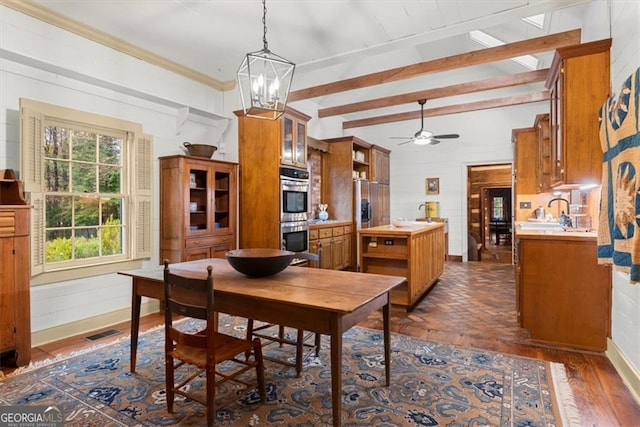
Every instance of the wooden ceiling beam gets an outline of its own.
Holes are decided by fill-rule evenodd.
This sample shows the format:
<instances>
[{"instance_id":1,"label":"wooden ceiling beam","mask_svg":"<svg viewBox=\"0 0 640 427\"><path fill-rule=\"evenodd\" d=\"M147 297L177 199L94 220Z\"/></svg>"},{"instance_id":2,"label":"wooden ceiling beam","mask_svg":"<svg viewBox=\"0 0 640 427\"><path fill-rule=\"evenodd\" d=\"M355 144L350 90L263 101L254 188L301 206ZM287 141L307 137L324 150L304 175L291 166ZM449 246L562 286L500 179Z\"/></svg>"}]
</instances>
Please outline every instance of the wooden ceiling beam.
<instances>
[{"instance_id":1,"label":"wooden ceiling beam","mask_svg":"<svg viewBox=\"0 0 640 427\"><path fill-rule=\"evenodd\" d=\"M432 108L424 110L424 117L431 117L473 111L510 106L550 100L548 91L536 92L538 93L523 94L505 97L454 105ZM422 116L420 110L380 116L343 122L342 127L344 129L354 128L409 120L418 119Z\"/></svg>"},{"instance_id":2,"label":"wooden ceiling beam","mask_svg":"<svg viewBox=\"0 0 640 427\"><path fill-rule=\"evenodd\" d=\"M288 98L288 102L297 101L392 82L415 77L426 74L440 72L503 60L523 55L549 51L562 47L580 44L582 31L578 29L507 44L499 46L446 57L373 73L290 92Z\"/></svg>"},{"instance_id":3,"label":"wooden ceiling beam","mask_svg":"<svg viewBox=\"0 0 640 427\"><path fill-rule=\"evenodd\" d=\"M368 110L387 107L416 102L422 99L428 100L460 95L527 84L545 81L549 69L542 69L533 71L491 78L483 80L430 89L375 99L337 106L324 108L318 110L318 117L320 118L339 115Z\"/></svg>"}]
</instances>

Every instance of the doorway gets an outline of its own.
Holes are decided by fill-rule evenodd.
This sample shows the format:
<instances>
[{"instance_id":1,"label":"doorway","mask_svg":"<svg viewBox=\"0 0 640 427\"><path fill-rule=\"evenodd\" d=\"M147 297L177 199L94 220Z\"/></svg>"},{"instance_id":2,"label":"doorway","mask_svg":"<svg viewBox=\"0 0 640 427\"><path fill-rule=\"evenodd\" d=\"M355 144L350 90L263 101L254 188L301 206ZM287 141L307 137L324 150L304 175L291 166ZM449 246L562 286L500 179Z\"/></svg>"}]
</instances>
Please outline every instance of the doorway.
<instances>
[{"instance_id":1,"label":"doorway","mask_svg":"<svg viewBox=\"0 0 640 427\"><path fill-rule=\"evenodd\" d=\"M504 164L472 165L467 167L467 226L469 242L475 242L478 249L477 255L470 253L474 250L472 244L469 244L469 260L476 260L482 262L512 263L512 199L512 166L509 162Z\"/></svg>"}]
</instances>

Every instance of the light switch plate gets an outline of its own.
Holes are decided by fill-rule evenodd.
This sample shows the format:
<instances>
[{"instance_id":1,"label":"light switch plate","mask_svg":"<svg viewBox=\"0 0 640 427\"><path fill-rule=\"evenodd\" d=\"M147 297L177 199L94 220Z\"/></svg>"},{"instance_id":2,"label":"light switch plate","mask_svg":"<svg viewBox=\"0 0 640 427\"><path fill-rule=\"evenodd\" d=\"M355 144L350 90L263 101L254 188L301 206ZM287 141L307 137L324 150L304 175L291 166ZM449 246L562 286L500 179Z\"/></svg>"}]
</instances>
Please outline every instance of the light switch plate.
<instances>
[{"instance_id":1,"label":"light switch plate","mask_svg":"<svg viewBox=\"0 0 640 427\"><path fill-rule=\"evenodd\" d=\"M521 202L519 203L520 209L530 209L531 207L531 202Z\"/></svg>"}]
</instances>

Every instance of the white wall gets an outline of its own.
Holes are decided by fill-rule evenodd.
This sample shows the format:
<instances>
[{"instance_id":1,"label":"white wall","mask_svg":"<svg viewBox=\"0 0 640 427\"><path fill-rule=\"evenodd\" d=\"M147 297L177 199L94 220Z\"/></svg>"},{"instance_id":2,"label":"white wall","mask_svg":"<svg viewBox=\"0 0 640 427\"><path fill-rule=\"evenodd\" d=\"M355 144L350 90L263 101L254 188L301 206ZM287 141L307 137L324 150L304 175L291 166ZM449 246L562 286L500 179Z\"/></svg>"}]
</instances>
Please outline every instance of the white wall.
<instances>
[{"instance_id":1,"label":"white wall","mask_svg":"<svg viewBox=\"0 0 640 427\"><path fill-rule=\"evenodd\" d=\"M611 69L612 93L618 94L623 81L640 66L640 3L636 0L611 0L611 32L613 40L611 51ZM612 340L617 347L635 371L635 376L640 383L640 284L631 285L627 274L613 272L612 322ZM640 394L640 389L635 392Z\"/></svg>"},{"instance_id":2,"label":"white wall","mask_svg":"<svg viewBox=\"0 0 640 427\"><path fill-rule=\"evenodd\" d=\"M0 169L20 170L19 147L19 101L21 97L141 123L144 131L154 137L154 157L182 153L179 145L186 140L211 143L225 147L225 153L216 153L214 158L237 161L237 138L227 136L232 119L226 119L223 111L225 99L220 92L132 58L33 19L0 5ZM36 332L88 319L103 314L130 309L131 297L130 278L113 274L32 287L31 292L32 331ZM156 179L154 190L154 236L157 247L159 190ZM184 107L215 114L190 114L181 126L176 125L179 112ZM147 265L159 265L158 256L156 252ZM157 159L153 168L157 171Z\"/></svg>"}]
</instances>

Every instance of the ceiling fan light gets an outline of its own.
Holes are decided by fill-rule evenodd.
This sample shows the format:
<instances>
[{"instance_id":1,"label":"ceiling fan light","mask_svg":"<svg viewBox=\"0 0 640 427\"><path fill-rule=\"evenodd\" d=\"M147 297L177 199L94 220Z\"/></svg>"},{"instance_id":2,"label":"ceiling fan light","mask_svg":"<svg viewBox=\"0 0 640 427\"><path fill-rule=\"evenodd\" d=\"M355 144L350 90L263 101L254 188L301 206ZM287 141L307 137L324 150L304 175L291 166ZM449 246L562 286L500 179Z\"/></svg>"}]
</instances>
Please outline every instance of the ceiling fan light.
<instances>
[{"instance_id":1,"label":"ceiling fan light","mask_svg":"<svg viewBox=\"0 0 640 427\"><path fill-rule=\"evenodd\" d=\"M431 143L431 138L415 138L413 142L414 142L415 145L421 145L419 146L426 145L430 145Z\"/></svg>"}]
</instances>

